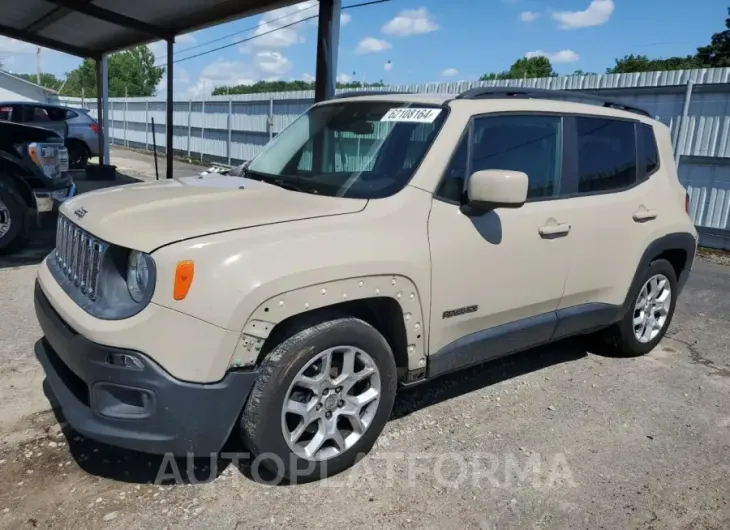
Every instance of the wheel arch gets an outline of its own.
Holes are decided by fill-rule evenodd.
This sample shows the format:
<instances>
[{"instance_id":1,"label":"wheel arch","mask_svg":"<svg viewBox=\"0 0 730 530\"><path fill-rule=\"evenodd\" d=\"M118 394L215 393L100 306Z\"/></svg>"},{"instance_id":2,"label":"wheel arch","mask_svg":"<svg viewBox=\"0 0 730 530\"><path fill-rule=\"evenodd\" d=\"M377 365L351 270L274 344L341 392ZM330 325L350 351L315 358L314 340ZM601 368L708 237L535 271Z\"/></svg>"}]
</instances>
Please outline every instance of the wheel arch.
<instances>
[{"instance_id":1,"label":"wheel arch","mask_svg":"<svg viewBox=\"0 0 730 530\"><path fill-rule=\"evenodd\" d=\"M303 287L271 297L259 305L248 318L230 362L230 369L251 367L257 365L271 348L286 338L319 321L339 315L355 316L370 324L384 336L392 349L401 379L419 379L426 370L424 315L420 297L414 282L402 275L379 275L345 279Z\"/></svg>"},{"instance_id":2,"label":"wheel arch","mask_svg":"<svg viewBox=\"0 0 730 530\"><path fill-rule=\"evenodd\" d=\"M643 273L650 264L658 259L666 259L673 267L677 277L678 289L681 290L686 282L696 254L697 241L694 235L688 232L679 232L665 235L651 242L642 255L633 278L622 308L624 312L628 310L640 287Z\"/></svg>"}]
</instances>

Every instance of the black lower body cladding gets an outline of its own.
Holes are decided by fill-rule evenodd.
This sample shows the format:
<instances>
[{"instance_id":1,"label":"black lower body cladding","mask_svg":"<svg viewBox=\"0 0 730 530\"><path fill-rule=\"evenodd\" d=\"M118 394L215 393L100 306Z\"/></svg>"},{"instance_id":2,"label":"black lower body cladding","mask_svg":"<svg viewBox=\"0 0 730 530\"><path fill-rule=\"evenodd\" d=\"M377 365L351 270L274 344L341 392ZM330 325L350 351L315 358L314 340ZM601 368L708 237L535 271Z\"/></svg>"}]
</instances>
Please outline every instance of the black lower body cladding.
<instances>
[{"instance_id":1,"label":"black lower body cladding","mask_svg":"<svg viewBox=\"0 0 730 530\"><path fill-rule=\"evenodd\" d=\"M35 352L45 372L46 378L44 386L52 403L60 409L65 419L75 431L89 438L111 445L154 454L170 453L176 456L207 456L220 450L236 423L257 376L256 372L229 372L221 382L209 384L191 383L177 380L143 353L98 345L77 333L67 325L50 304L40 286L35 284L35 310L44 335L35 345Z\"/></svg>"}]
</instances>

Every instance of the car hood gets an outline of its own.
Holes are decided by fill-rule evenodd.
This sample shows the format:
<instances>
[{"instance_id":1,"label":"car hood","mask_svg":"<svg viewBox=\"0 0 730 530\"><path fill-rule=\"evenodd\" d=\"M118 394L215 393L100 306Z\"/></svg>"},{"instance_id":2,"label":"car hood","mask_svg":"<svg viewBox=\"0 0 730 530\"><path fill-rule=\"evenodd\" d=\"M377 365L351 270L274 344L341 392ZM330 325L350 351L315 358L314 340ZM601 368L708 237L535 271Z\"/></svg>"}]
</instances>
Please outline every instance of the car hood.
<instances>
[{"instance_id":1,"label":"car hood","mask_svg":"<svg viewBox=\"0 0 730 530\"><path fill-rule=\"evenodd\" d=\"M287 190L247 178L214 174L119 186L83 194L66 201L61 207L60 212L89 233L107 242L142 251L149 252L170 243L221 232L277 223L354 213L364 209L368 200L321 196Z\"/></svg>"}]
</instances>

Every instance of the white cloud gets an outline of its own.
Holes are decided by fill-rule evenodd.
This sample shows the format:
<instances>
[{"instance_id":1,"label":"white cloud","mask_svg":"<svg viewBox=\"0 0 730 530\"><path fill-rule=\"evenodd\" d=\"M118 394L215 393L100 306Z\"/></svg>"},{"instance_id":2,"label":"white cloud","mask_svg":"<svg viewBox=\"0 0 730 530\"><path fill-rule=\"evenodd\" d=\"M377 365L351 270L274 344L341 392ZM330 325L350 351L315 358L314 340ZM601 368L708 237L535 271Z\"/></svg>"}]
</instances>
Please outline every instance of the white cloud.
<instances>
[{"instance_id":1,"label":"white cloud","mask_svg":"<svg viewBox=\"0 0 730 530\"><path fill-rule=\"evenodd\" d=\"M570 63L578 61L580 57L577 53L570 49L566 49L556 52L545 52L541 50L530 51L525 54L525 58L541 57L545 57L549 59L551 63Z\"/></svg>"},{"instance_id":2,"label":"white cloud","mask_svg":"<svg viewBox=\"0 0 730 530\"><path fill-rule=\"evenodd\" d=\"M524 11L520 13L519 17L522 22L533 22L539 18L540 17L540 13L533 11Z\"/></svg>"},{"instance_id":3,"label":"white cloud","mask_svg":"<svg viewBox=\"0 0 730 530\"><path fill-rule=\"evenodd\" d=\"M3 68L10 70L12 66L20 68L12 71L36 73L36 45L6 37L0 35L0 62ZM55 50L41 47L41 71L51 73L63 77L67 71L71 70L81 63L81 59Z\"/></svg>"},{"instance_id":4,"label":"white cloud","mask_svg":"<svg viewBox=\"0 0 730 530\"><path fill-rule=\"evenodd\" d=\"M303 73L301 76L301 80L308 82L314 82L316 78L312 75L308 73Z\"/></svg>"},{"instance_id":5,"label":"white cloud","mask_svg":"<svg viewBox=\"0 0 730 530\"><path fill-rule=\"evenodd\" d=\"M589 5L584 11L562 11L553 13L552 18L558 22L560 29L567 30L602 25L607 22L610 18L615 8L613 0L591 0Z\"/></svg>"},{"instance_id":6,"label":"white cloud","mask_svg":"<svg viewBox=\"0 0 730 530\"><path fill-rule=\"evenodd\" d=\"M391 44L384 40L379 39L372 37L367 37L360 41L357 46L355 50L356 53L361 54L378 53L383 52L391 48Z\"/></svg>"},{"instance_id":7,"label":"white cloud","mask_svg":"<svg viewBox=\"0 0 730 530\"><path fill-rule=\"evenodd\" d=\"M264 49L279 48L285 48L305 41L302 31L302 25L298 24L288 27L283 27L290 24L301 22L309 17L318 15L318 2L312 0L269 11L262 16L254 33L255 38L249 41L251 46Z\"/></svg>"},{"instance_id":8,"label":"white cloud","mask_svg":"<svg viewBox=\"0 0 730 530\"><path fill-rule=\"evenodd\" d=\"M190 84L190 78L178 80L178 69L175 69L175 91L189 97L198 98L205 96L210 96L214 88L224 86L250 85L262 80L271 81L278 80L292 69L291 61L280 52L268 50L262 50L254 54L251 61L232 61L219 58L205 66L194 84ZM303 74L302 79L310 81L315 79L310 74Z\"/></svg>"},{"instance_id":9,"label":"white cloud","mask_svg":"<svg viewBox=\"0 0 730 530\"><path fill-rule=\"evenodd\" d=\"M397 16L386 23L382 28L382 32L388 35L401 37L431 33L438 30L439 26L433 21L430 14L426 8L421 8L413 10L403 10Z\"/></svg>"},{"instance_id":10,"label":"white cloud","mask_svg":"<svg viewBox=\"0 0 730 530\"><path fill-rule=\"evenodd\" d=\"M459 73L457 69L453 68L447 68L440 74L444 77L453 77L457 75Z\"/></svg>"},{"instance_id":11,"label":"white cloud","mask_svg":"<svg viewBox=\"0 0 730 530\"><path fill-rule=\"evenodd\" d=\"M386 72L390 72L391 71L393 67L393 63L389 60L384 65L384 69Z\"/></svg>"},{"instance_id":12,"label":"white cloud","mask_svg":"<svg viewBox=\"0 0 730 530\"><path fill-rule=\"evenodd\" d=\"M173 70L173 91L177 93L187 90L191 81L189 73L184 67L176 66ZM160 81L156 87L157 94L160 95L165 93L167 85L167 76L164 74Z\"/></svg>"},{"instance_id":13,"label":"white cloud","mask_svg":"<svg viewBox=\"0 0 730 530\"><path fill-rule=\"evenodd\" d=\"M336 81L340 83L346 83L351 81L352 77L346 74L342 73L337 76Z\"/></svg>"},{"instance_id":14,"label":"white cloud","mask_svg":"<svg viewBox=\"0 0 730 530\"><path fill-rule=\"evenodd\" d=\"M3 56L6 54L13 54L34 53L36 50L36 46L29 43L13 39L8 37L0 36L0 55Z\"/></svg>"},{"instance_id":15,"label":"white cloud","mask_svg":"<svg viewBox=\"0 0 730 530\"><path fill-rule=\"evenodd\" d=\"M254 60L257 68L263 73L276 76L280 76L288 72L291 68L291 62L284 56L280 53L275 51L262 51L257 53Z\"/></svg>"},{"instance_id":16,"label":"white cloud","mask_svg":"<svg viewBox=\"0 0 730 530\"><path fill-rule=\"evenodd\" d=\"M341 26L344 26L350 23L352 19L351 15L347 13L342 13L340 18L340 22Z\"/></svg>"},{"instance_id":17,"label":"white cloud","mask_svg":"<svg viewBox=\"0 0 730 530\"><path fill-rule=\"evenodd\" d=\"M184 90L189 96L195 98L205 96L210 96L213 90L217 86L225 86L248 85L252 84L261 79L260 73L250 64L238 61L227 61L219 58L203 68L197 81L194 85L188 87Z\"/></svg>"}]
</instances>

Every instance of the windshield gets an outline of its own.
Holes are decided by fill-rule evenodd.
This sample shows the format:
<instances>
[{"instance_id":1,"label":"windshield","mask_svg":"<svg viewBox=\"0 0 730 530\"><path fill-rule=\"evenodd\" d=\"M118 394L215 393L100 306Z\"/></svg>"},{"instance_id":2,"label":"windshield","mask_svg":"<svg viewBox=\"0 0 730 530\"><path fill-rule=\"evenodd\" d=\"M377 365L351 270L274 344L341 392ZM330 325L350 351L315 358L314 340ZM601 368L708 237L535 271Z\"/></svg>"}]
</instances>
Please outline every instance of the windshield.
<instances>
[{"instance_id":1,"label":"windshield","mask_svg":"<svg viewBox=\"0 0 730 530\"><path fill-rule=\"evenodd\" d=\"M274 138L244 170L246 177L266 181L294 190L324 195L354 198L381 198L397 193L409 182L444 121L448 112L441 106L399 102L371 101L345 101L312 107Z\"/></svg>"}]
</instances>

